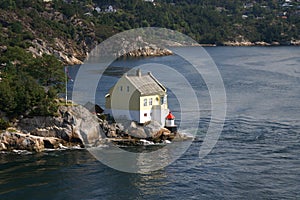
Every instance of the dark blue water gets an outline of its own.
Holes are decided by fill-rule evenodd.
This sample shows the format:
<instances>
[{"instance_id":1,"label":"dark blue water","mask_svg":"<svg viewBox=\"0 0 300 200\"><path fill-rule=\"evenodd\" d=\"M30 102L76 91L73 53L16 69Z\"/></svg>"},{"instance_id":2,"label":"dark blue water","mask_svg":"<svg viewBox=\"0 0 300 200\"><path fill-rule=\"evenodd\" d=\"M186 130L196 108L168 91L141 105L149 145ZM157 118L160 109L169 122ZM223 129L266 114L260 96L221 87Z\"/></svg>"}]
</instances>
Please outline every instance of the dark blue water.
<instances>
[{"instance_id":1,"label":"dark blue water","mask_svg":"<svg viewBox=\"0 0 300 200\"><path fill-rule=\"evenodd\" d=\"M0 153L0 199L158 199L300 199L300 55L300 47L275 47L267 48L245 47L215 47L206 49L216 63L222 75L224 81L227 97L227 114L224 128L217 143L212 151L202 161L198 157L199 149L210 120L209 111L205 112L205 108L210 104L206 100L207 88L201 84L201 80L197 80L198 93L203 96L204 105L199 106L204 110L199 121L199 134L188 150L175 162L163 169L145 174L133 174L116 171L104 165L91 156L87 150L70 150L28 154ZM182 61L177 61L175 57L167 57L153 58L152 62L161 61L180 65ZM170 106L176 107L176 102L170 98ZM193 47L185 50L193 53ZM143 60L135 60L134 63L139 62L143 64Z\"/></svg>"}]
</instances>

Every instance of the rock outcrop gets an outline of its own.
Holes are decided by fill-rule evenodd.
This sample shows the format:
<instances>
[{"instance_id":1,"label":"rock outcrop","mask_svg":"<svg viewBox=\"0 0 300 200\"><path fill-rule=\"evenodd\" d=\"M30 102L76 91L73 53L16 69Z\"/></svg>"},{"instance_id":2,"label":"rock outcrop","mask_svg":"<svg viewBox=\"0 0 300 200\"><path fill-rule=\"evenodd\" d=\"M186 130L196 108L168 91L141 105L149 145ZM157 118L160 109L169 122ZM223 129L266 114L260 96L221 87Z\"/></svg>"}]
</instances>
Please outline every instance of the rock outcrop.
<instances>
[{"instance_id":1,"label":"rock outcrop","mask_svg":"<svg viewBox=\"0 0 300 200\"><path fill-rule=\"evenodd\" d=\"M85 108L82 106L79 105L75 106L61 106L59 109L59 116L55 117L44 117L40 116L29 118L25 118L18 121L17 124L16 129L8 129L1 134L0 141L0 150L10 150L14 149L34 151L41 151L47 148L51 148L55 149L64 146L78 146L83 147L87 145L93 144L102 138L102 137L97 117L91 113Z\"/></svg>"},{"instance_id":2,"label":"rock outcrop","mask_svg":"<svg viewBox=\"0 0 300 200\"><path fill-rule=\"evenodd\" d=\"M45 41L41 39L35 39L31 41L31 45L28 49L28 51L32 53L35 56L41 56L44 54L48 54L53 55L55 56L65 64L68 65L76 65L84 63L79 59L83 59L86 55L88 53L80 51L75 48L75 46L73 47L67 45L60 39L55 37L54 42L55 40L55 44L54 46L48 42Z\"/></svg>"},{"instance_id":3,"label":"rock outcrop","mask_svg":"<svg viewBox=\"0 0 300 200\"><path fill-rule=\"evenodd\" d=\"M27 132L37 136L48 137L56 137L64 140L68 142L84 144L89 144L93 142L101 137L99 129L98 118L82 106L78 105L74 106L61 106L59 109L59 117L37 117L21 119L18 123L18 129L22 130L23 132Z\"/></svg>"},{"instance_id":4,"label":"rock outcrop","mask_svg":"<svg viewBox=\"0 0 300 200\"><path fill-rule=\"evenodd\" d=\"M171 55L174 53L170 50L165 48L160 48L154 45L150 45L152 46L146 46L141 48L135 49L129 52L122 55L122 57L140 57L157 56L164 56Z\"/></svg>"},{"instance_id":5,"label":"rock outcrop","mask_svg":"<svg viewBox=\"0 0 300 200\"><path fill-rule=\"evenodd\" d=\"M107 57L118 59L118 58L137 57L162 56L173 55L173 53L171 50L167 49L165 44L163 42L159 43L159 39L156 41L148 41L148 38L141 36L134 32L131 35L130 32L125 32L124 35L116 35L115 38L109 40L104 42L99 46L93 49L91 53L92 56L101 57L104 59Z\"/></svg>"},{"instance_id":6,"label":"rock outcrop","mask_svg":"<svg viewBox=\"0 0 300 200\"><path fill-rule=\"evenodd\" d=\"M18 121L15 128L10 128L0 133L0 150L10 151L15 150L24 150L40 152L46 149L53 149L75 147L73 146L79 147L96 146L107 142L111 142L118 145L141 145L147 143L165 143L177 139L183 140L188 138L176 132L173 133L167 129L162 127L160 123L153 121L143 125L138 124L132 121L124 121L116 123L110 123L106 120L103 119L104 115L97 114L92 113L84 107L79 105L73 106L60 106L58 112L58 116L54 117L43 117L39 116L30 118L23 118Z\"/></svg>"},{"instance_id":7,"label":"rock outcrop","mask_svg":"<svg viewBox=\"0 0 300 200\"><path fill-rule=\"evenodd\" d=\"M109 123L105 120L101 120L100 125L102 129L108 140L114 143L122 145L137 145L144 144L144 140L153 143L163 143L166 141L171 141L181 133L172 133L167 129L160 126L162 125L155 121L152 121L144 125L140 125L133 121L124 121L116 123Z\"/></svg>"},{"instance_id":8,"label":"rock outcrop","mask_svg":"<svg viewBox=\"0 0 300 200\"><path fill-rule=\"evenodd\" d=\"M61 139L54 137L46 137L36 136L28 134L25 134L15 129L9 129L0 135L0 150L5 150L9 151L14 150L23 150L40 152L44 150L47 148L55 149L59 148L64 145L68 145L68 143L62 139Z\"/></svg>"}]
</instances>

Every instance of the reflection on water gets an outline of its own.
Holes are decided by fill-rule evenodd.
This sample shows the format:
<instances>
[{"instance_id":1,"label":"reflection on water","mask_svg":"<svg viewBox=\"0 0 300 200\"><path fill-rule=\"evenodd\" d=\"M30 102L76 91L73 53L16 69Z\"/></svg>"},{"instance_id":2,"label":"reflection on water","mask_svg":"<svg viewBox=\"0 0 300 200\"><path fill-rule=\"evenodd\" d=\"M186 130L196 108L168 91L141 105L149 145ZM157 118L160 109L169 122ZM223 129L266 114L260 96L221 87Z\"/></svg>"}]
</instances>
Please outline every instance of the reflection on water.
<instances>
[{"instance_id":1,"label":"reflection on water","mask_svg":"<svg viewBox=\"0 0 300 200\"><path fill-rule=\"evenodd\" d=\"M113 168L124 172L139 173L150 173L148 172L161 169L167 166L173 162L181 156L188 148L192 142L192 140L182 142L174 142L170 144L163 146L155 151L153 151L155 147L151 147L152 151L148 148L148 150L143 152L137 152L142 149L139 149L135 152L122 149L116 146L112 145L105 147L93 147L88 149L92 155L103 163Z\"/></svg>"}]
</instances>

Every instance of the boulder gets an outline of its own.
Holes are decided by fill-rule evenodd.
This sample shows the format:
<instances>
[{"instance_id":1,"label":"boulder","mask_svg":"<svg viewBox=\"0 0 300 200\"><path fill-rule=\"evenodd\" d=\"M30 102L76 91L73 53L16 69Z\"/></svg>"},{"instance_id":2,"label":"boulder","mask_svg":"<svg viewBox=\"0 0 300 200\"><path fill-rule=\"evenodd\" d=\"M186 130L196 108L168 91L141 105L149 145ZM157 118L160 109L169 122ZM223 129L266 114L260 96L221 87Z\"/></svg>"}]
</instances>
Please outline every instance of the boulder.
<instances>
[{"instance_id":1,"label":"boulder","mask_svg":"<svg viewBox=\"0 0 300 200\"><path fill-rule=\"evenodd\" d=\"M152 121L146 125L142 126L143 125L139 125L135 122L133 121L128 124L128 123L123 124L124 126L125 133L133 137L142 139L151 138L161 129L161 125L159 122L153 121Z\"/></svg>"},{"instance_id":2,"label":"boulder","mask_svg":"<svg viewBox=\"0 0 300 200\"><path fill-rule=\"evenodd\" d=\"M1 134L0 139L1 147L2 149L0 150L15 150L13 149L19 150L23 150L40 152L44 150L44 142L42 137L34 136L28 135L30 134L25 134L18 132L10 131L8 130Z\"/></svg>"},{"instance_id":3,"label":"boulder","mask_svg":"<svg viewBox=\"0 0 300 200\"><path fill-rule=\"evenodd\" d=\"M124 132L128 135L134 138L139 138L144 139L142 138L147 138L147 135L144 130L142 126L139 126L136 122L132 121L126 121L122 122L122 123L124 127Z\"/></svg>"},{"instance_id":4,"label":"boulder","mask_svg":"<svg viewBox=\"0 0 300 200\"><path fill-rule=\"evenodd\" d=\"M162 127L160 123L156 121L151 121L150 123L145 126L144 127L145 133L147 134L147 138L154 138L157 133L158 132L159 132Z\"/></svg>"},{"instance_id":5,"label":"boulder","mask_svg":"<svg viewBox=\"0 0 300 200\"><path fill-rule=\"evenodd\" d=\"M82 138L83 142L83 144L92 144L96 141L100 139L101 139L100 128L97 116L88 111L85 107L78 105L76 106L72 106L68 107L68 112L72 115L72 119L69 121L72 125L72 129L77 131L77 136L82 136L77 138Z\"/></svg>"},{"instance_id":6,"label":"boulder","mask_svg":"<svg viewBox=\"0 0 300 200\"><path fill-rule=\"evenodd\" d=\"M53 137L45 137L47 138L43 138L44 146L44 148L54 149L61 148L59 147L63 144L66 144L66 142L61 139Z\"/></svg>"},{"instance_id":7,"label":"boulder","mask_svg":"<svg viewBox=\"0 0 300 200\"><path fill-rule=\"evenodd\" d=\"M151 136L153 137L151 138L155 139L159 138L163 135L164 136L169 136L171 133L168 129L164 128L162 128Z\"/></svg>"},{"instance_id":8,"label":"boulder","mask_svg":"<svg viewBox=\"0 0 300 200\"><path fill-rule=\"evenodd\" d=\"M27 132L36 132L36 129L45 129L48 127L53 126L53 125L58 123L58 124L60 123L55 121L58 119L52 117L36 116L37 117L27 118L23 118L18 121L17 126L18 129L23 130Z\"/></svg>"},{"instance_id":9,"label":"boulder","mask_svg":"<svg viewBox=\"0 0 300 200\"><path fill-rule=\"evenodd\" d=\"M30 118L26 118L20 119L17 125L18 129L29 134L42 137L55 137L64 141L82 145L85 144L93 144L97 140L101 139L104 135L101 135L99 124L97 116L88 111L87 109L79 105L74 106L59 106L59 117L41 117L39 116ZM108 124L105 124L106 128L108 128Z\"/></svg>"}]
</instances>

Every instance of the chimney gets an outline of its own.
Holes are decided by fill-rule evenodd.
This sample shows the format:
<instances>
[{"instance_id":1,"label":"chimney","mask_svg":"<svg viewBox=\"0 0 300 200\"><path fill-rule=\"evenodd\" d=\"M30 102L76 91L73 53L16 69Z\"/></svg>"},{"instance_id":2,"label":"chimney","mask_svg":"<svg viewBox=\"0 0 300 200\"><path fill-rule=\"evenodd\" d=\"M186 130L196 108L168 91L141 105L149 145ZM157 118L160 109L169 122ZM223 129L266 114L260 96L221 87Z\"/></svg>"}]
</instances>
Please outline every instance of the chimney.
<instances>
[{"instance_id":1,"label":"chimney","mask_svg":"<svg viewBox=\"0 0 300 200\"><path fill-rule=\"evenodd\" d=\"M137 76L141 77L141 69L137 69L136 73L136 77Z\"/></svg>"}]
</instances>

